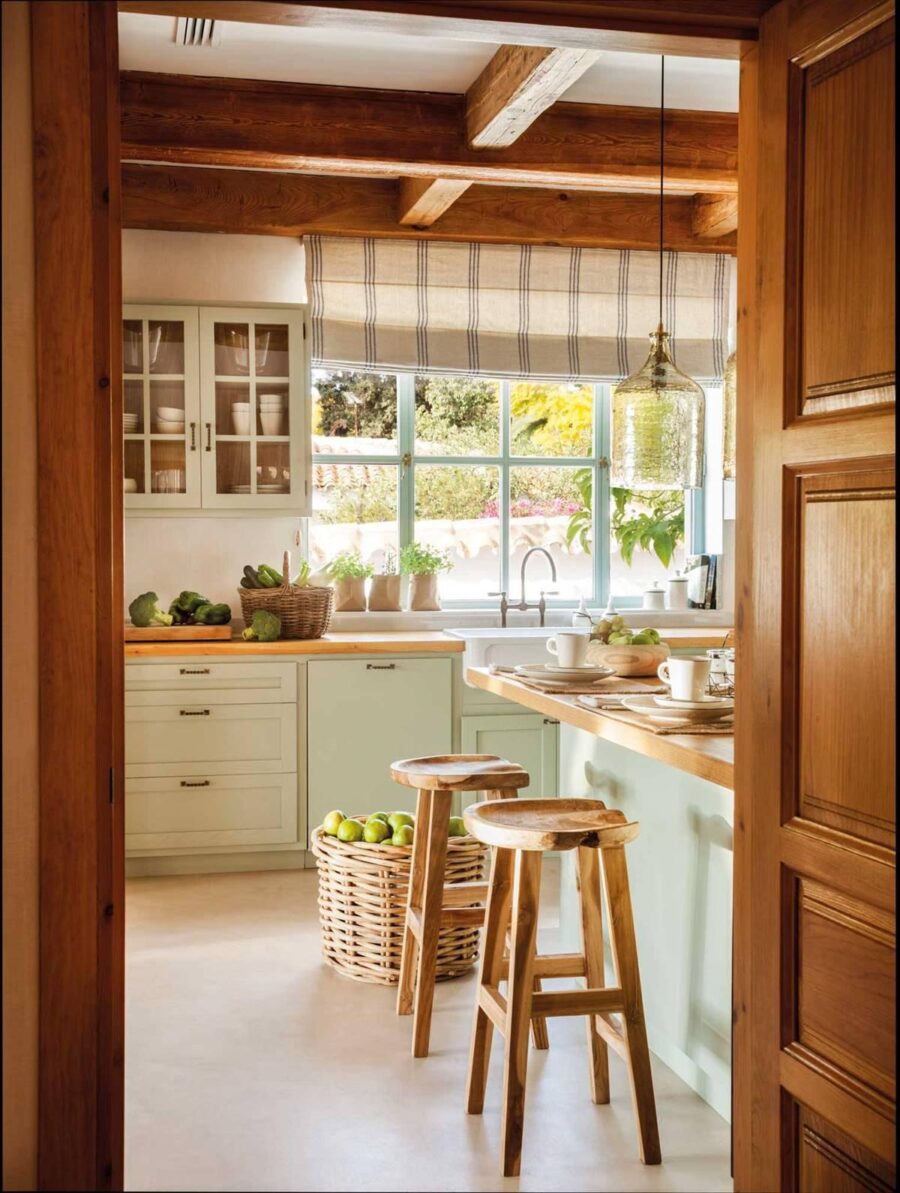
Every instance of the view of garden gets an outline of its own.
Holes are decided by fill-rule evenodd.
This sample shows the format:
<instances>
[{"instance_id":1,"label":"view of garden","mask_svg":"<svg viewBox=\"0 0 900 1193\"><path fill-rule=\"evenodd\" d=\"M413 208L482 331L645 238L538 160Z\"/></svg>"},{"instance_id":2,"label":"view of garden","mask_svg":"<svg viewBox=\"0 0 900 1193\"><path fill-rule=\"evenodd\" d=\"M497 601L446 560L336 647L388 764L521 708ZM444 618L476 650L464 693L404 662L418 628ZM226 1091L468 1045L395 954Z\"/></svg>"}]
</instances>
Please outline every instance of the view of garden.
<instances>
[{"instance_id":1,"label":"view of garden","mask_svg":"<svg viewBox=\"0 0 900 1193\"><path fill-rule=\"evenodd\" d=\"M320 370L315 373L313 442L315 483L311 551L313 567L322 567L339 551L356 550L379 570L388 551L398 552L403 524L419 540L450 551L455 566L440 582L446 599L478 599L500 586L502 544L506 532L511 588L518 594L517 572L526 549L536 544L549 548L558 568L558 597L591 596L594 580L593 544L594 426L598 401L594 385L510 382L506 399L498 381L433 375L416 377L407 415L411 422L410 441L401 448L402 402L395 374ZM610 494L610 572L616 594L636 595L683 558L684 496L682 492L639 493L614 488ZM535 583L550 586L545 565L535 565ZM501 433L502 409L508 408L509 427Z\"/></svg>"}]
</instances>

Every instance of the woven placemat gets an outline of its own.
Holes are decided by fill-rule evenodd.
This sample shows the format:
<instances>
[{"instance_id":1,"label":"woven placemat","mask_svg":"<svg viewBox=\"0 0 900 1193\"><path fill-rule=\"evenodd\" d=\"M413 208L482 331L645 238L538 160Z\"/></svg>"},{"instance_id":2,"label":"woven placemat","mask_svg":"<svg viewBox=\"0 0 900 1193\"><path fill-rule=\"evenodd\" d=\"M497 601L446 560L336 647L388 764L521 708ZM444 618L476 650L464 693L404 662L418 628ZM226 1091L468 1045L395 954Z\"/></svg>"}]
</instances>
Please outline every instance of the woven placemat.
<instances>
[{"instance_id":1,"label":"woven placemat","mask_svg":"<svg viewBox=\"0 0 900 1193\"><path fill-rule=\"evenodd\" d=\"M733 715L711 723L685 721L664 725L654 723L647 718L613 706L599 708L594 704L579 699L579 704L601 715L636 726L655 735L673 735L734 736L734 722Z\"/></svg>"},{"instance_id":2,"label":"woven placemat","mask_svg":"<svg viewBox=\"0 0 900 1193\"><path fill-rule=\"evenodd\" d=\"M529 688L551 695L591 695L617 697L628 695L641 695L664 694L669 690L664 685L649 683L615 677L609 677L591 684L579 684L551 689L544 686L539 682L531 682L528 677L517 675L509 676Z\"/></svg>"}]
</instances>

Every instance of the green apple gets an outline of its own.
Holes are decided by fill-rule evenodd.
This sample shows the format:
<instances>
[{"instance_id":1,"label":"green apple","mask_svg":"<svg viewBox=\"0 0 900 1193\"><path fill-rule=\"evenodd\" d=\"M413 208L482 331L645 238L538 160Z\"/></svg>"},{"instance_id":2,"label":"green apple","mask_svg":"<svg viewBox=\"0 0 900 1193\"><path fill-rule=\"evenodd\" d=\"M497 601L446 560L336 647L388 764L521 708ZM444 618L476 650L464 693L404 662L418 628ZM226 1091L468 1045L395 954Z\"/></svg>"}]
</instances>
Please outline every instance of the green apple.
<instances>
[{"instance_id":1,"label":"green apple","mask_svg":"<svg viewBox=\"0 0 900 1193\"><path fill-rule=\"evenodd\" d=\"M337 831L337 836L339 840L348 843L357 842L363 839L364 831L363 825L358 821L346 817L341 823Z\"/></svg>"},{"instance_id":2,"label":"green apple","mask_svg":"<svg viewBox=\"0 0 900 1193\"><path fill-rule=\"evenodd\" d=\"M637 645L655 645L654 639L648 631L642 631L636 634L635 634L632 640L632 644Z\"/></svg>"},{"instance_id":3,"label":"green apple","mask_svg":"<svg viewBox=\"0 0 900 1193\"><path fill-rule=\"evenodd\" d=\"M347 819L344 813L339 810L333 810L326 815L323 822L323 830L327 835L336 836L341 823Z\"/></svg>"},{"instance_id":4,"label":"green apple","mask_svg":"<svg viewBox=\"0 0 900 1193\"><path fill-rule=\"evenodd\" d=\"M412 825L404 824L396 829L391 839L391 844L395 846L410 846L413 842L414 831Z\"/></svg>"},{"instance_id":5,"label":"green apple","mask_svg":"<svg viewBox=\"0 0 900 1193\"><path fill-rule=\"evenodd\" d=\"M369 815L366 822L376 819L383 821L386 824L388 824L388 813L381 811Z\"/></svg>"},{"instance_id":6,"label":"green apple","mask_svg":"<svg viewBox=\"0 0 900 1193\"><path fill-rule=\"evenodd\" d=\"M380 844L387 838L391 836L391 830L387 823L379 817L369 817L363 829L363 838L368 843Z\"/></svg>"},{"instance_id":7,"label":"green apple","mask_svg":"<svg viewBox=\"0 0 900 1193\"><path fill-rule=\"evenodd\" d=\"M468 835L463 817L451 816L449 819L449 824L448 835L451 837L460 837Z\"/></svg>"},{"instance_id":8,"label":"green apple","mask_svg":"<svg viewBox=\"0 0 900 1193\"><path fill-rule=\"evenodd\" d=\"M389 825L395 832L401 827L414 825L414 817L408 813L401 811L394 811L388 816L387 821Z\"/></svg>"}]
</instances>

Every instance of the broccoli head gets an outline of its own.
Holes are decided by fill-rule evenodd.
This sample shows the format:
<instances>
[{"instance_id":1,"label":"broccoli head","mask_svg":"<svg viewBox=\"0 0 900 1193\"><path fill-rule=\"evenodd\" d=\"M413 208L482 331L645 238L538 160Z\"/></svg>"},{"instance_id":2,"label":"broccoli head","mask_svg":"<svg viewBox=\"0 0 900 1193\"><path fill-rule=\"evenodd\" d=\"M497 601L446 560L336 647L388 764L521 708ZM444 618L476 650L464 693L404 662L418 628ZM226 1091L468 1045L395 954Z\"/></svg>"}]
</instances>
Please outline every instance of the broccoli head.
<instances>
[{"instance_id":1,"label":"broccoli head","mask_svg":"<svg viewBox=\"0 0 900 1193\"><path fill-rule=\"evenodd\" d=\"M198 624L204 625L225 625L231 621L231 607L226 603L214 604L206 603L197 607L193 612L194 621Z\"/></svg>"},{"instance_id":2,"label":"broccoli head","mask_svg":"<svg viewBox=\"0 0 900 1193\"><path fill-rule=\"evenodd\" d=\"M259 610L254 613L251 624L243 630L242 635L243 640L266 642L278 640L281 629L281 620L277 615L266 610Z\"/></svg>"},{"instance_id":3,"label":"broccoli head","mask_svg":"<svg viewBox=\"0 0 900 1193\"><path fill-rule=\"evenodd\" d=\"M144 628L157 625L164 626L170 626L173 622L173 616L161 610L158 606L158 595L154 592L146 592L135 598L129 606L129 615L133 626Z\"/></svg>"},{"instance_id":4,"label":"broccoli head","mask_svg":"<svg viewBox=\"0 0 900 1193\"><path fill-rule=\"evenodd\" d=\"M185 590L172 602L169 608L169 612L172 616L175 624L193 624L195 610L201 606L210 604L209 599L193 591Z\"/></svg>"}]
</instances>

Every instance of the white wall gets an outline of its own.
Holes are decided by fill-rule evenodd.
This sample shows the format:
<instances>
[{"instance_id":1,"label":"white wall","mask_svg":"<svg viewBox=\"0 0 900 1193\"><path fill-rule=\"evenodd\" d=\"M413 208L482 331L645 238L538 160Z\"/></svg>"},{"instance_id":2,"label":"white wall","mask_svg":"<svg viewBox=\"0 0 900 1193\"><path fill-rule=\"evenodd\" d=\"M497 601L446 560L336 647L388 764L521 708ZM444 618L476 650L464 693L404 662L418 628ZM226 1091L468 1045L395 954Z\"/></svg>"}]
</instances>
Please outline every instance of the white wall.
<instances>
[{"instance_id":1,"label":"white wall","mask_svg":"<svg viewBox=\"0 0 900 1193\"><path fill-rule=\"evenodd\" d=\"M302 304L306 300L304 251L300 240L282 237L127 230L123 232L123 293L125 302L256 303ZM295 550L299 519L282 517L150 517L129 515L124 521L125 604L142 591L155 590L166 606L181 589L201 591L212 600L229 602L236 618L240 616L237 589L243 565L267 562L280 566L284 549Z\"/></svg>"}]
</instances>

